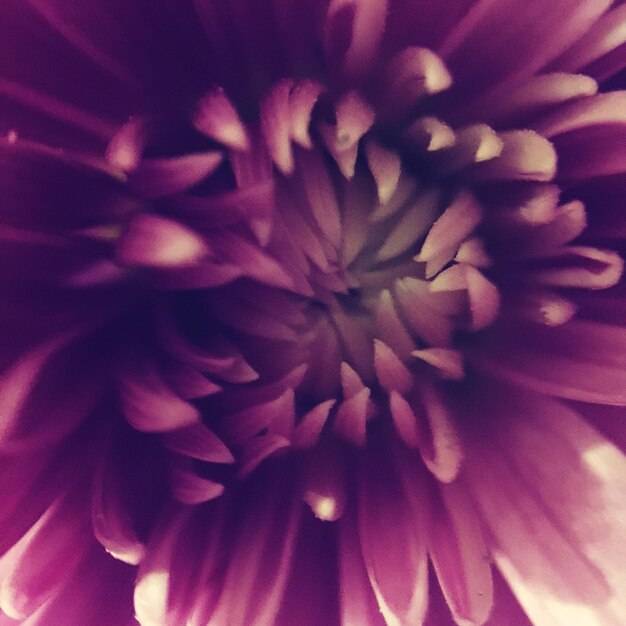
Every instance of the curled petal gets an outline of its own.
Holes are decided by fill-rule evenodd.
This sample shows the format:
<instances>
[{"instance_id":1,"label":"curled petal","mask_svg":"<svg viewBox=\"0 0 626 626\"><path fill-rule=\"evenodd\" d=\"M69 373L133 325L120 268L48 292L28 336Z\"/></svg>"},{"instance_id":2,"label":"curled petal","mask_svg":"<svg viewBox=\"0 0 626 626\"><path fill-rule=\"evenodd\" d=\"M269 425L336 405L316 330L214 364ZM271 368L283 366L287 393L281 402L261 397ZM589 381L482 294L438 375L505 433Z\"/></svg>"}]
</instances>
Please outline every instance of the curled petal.
<instances>
[{"instance_id":1,"label":"curled petal","mask_svg":"<svg viewBox=\"0 0 626 626\"><path fill-rule=\"evenodd\" d=\"M504 132L499 135L503 142L502 152L499 156L486 162L477 164L470 175L474 180L501 181L511 180L548 181L553 179L556 173L557 161L557 154L552 144L545 138L530 130L510 131Z\"/></svg>"}]
</instances>

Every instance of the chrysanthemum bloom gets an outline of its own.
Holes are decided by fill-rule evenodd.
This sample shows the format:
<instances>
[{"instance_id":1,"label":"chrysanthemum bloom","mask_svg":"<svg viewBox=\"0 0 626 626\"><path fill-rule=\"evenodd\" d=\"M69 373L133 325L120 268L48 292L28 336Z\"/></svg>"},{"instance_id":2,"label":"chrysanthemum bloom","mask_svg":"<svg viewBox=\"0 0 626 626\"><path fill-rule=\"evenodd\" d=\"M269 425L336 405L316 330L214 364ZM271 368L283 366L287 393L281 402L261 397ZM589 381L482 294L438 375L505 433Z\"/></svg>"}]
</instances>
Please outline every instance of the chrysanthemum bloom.
<instances>
[{"instance_id":1,"label":"chrysanthemum bloom","mask_svg":"<svg viewBox=\"0 0 626 626\"><path fill-rule=\"evenodd\" d=\"M626 289L621 279L626 223L626 92L619 90L626 61L626 5L606 0L4 0L0 4L0 363L0 592L1 624L56 626L399 626L460 624L618 626L626 614L624 408L626 401Z\"/></svg>"}]
</instances>

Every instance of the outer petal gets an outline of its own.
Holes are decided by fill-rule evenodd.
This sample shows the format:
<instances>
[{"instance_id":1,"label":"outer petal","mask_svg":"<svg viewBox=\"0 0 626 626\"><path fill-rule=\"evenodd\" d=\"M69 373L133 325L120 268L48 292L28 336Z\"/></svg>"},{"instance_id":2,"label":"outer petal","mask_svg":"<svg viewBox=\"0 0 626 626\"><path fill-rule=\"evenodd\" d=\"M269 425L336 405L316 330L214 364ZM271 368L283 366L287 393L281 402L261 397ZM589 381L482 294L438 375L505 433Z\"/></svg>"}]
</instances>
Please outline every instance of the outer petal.
<instances>
[{"instance_id":1,"label":"outer petal","mask_svg":"<svg viewBox=\"0 0 626 626\"><path fill-rule=\"evenodd\" d=\"M623 583L625 515L624 500L626 457L571 410L559 403L541 396L506 389L472 409L472 413L483 415L483 426L468 448L467 473L469 484L493 537L496 561L533 622L548 625L578 622L593 625L617 625L622 619L626 605Z\"/></svg>"}]
</instances>

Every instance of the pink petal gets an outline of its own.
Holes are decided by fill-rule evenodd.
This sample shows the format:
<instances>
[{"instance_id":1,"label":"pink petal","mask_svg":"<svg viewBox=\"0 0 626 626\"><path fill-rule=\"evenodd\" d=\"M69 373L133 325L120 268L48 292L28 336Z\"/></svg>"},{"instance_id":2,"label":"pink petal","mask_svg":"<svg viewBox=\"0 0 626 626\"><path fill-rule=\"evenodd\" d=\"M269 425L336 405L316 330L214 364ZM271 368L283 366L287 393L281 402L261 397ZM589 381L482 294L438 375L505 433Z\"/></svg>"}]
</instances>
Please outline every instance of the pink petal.
<instances>
[{"instance_id":1,"label":"pink petal","mask_svg":"<svg viewBox=\"0 0 626 626\"><path fill-rule=\"evenodd\" d=\"M559 164L558 177L564 180L577 180L626 173L626 148L622 139L626 125L623 121L620 125L605 125L598 127L587 127L560 135L554 139L554 144L559 156Z\"/></svg>"},{"instance_id":2,"label":"pink petal","mask_svg":"<svg viewBox=\"0 0 626 626\"><path fill-rule=\"evenodd\" d=\"M449 248L457 248L460 244L474 229L481 222L482 212L480 206L470 194L463 193L457 196L452 203L435 222L429 232L419 253L418 260L426 261L434 257L440 252Z\"/></svg>"},{"instance_id":3,"label":"pink petal","mask_svg":"<svg viewBox=\"0 0 626 626\"><path fill-rule=\"evenodd\" d=\"M387 0L382 0L374 4L363 0L332 0L328 8L324 32L325 50L330 62L336 62L346 74L353 76L364 76L375 58L383 35L388 5ZM349 28L348 39L348 45L340 58L336 58L339 51L335 51L334 47L343 33L340 28Z\"/></svg>"},{"instance_id":4,"label":"pink petal","mask_svg":"<svg viewBox=\"0 0 626 626\"><path fill-rule=\"evenodd\" d=\"M291 113L290 126L290 135L292 139L304 148L309 149L313 147L309 133L310 124L314 107L323 90L321 85L312 81L302 81L295 86L290 95L289 104Z\"/></svg>"},{"instance_id":5,"label":"pink petal","mask_svg":"<svg viewBox=\"0 0 626 626\"><path fill-rule=\"evenodd\" d=\"M533 622L552 625L580 621L593 625L619 623L626 604L623 586L623 554L621 538L624 532L623 492L626 461L621 453L563 404L541 396L512 391L499 394L489 407L482 407L481 413L492 416L485 424L488 429L481 437L488 445L476 443L466 465L471 488L494 538L497 562ZM496 423L506 423L506 428L499 428Z\"/></svg>"},{"instance_id":6,"label":"pink petal","mask_svg":"<svg viewBox=\"0 0 626 626\"><path fill-rule=\"evenodd\" d=\"M224 485L211 480L198 476L189 466L181 465L173 468L170 474L170 488L173 496L178 502L188 505L197 505L214 499L222 495L224 491Z\"/></svg>"},{"instance_id":7,"label":"pink petal","mask_svg":"<svg viewBox=\"0 0 626 626\"><path fill-rule=\"evenodd\" d=\"M476 164L489 162L502 154L504 147L504 143L501 137L490 127L485 124L474 124L457 130L455 134L455 140L450 146L435 152L432 157L436 168L444 174L448 175L456 173Z\"/></svg>"},{"instance_id":8,"label":"pink petal","mask_svg":"<svg viewBox=\"0 0 626 626\"><path fill-rule=\"evenodd\" d=\"M403 139L406 144L408 149L412 152L418 152L422 151L433 152L452 147L456 140L455 132L444 122L435 117L422 117L414 121L403 133Z\"/></svg>"},{"instance_id":9,"label":"pink petal","mask_svg":"<svg viewBox=\"0 0 626 626\"><path fill-rule=\"evenodd\" d=\"M534 130L549 138L574 130L590 126L610 124L620 124L626 122L626 92L621 91L600 94L574 102L567 106L561 107L553 113L542 118L533 125Z\"/></svg>"},{"instance_id":10,"label":"pink petal","mask_svg":"<svg viewBox=\"0 0 626 626\"><path fill-rule=\"evenodd\" d=\"M342 449L334 445L324 445L319 448L306 460L303 481L303 499L310 507L315 516L322 521L336 521L342 516L347 505L348 493L347 479L344 465L345 461Z\"/></svg>"},{"instance_id":11,"label":"pink petal","mask_svg":"<svg viewBox=\"0 0 626 626\"><path fill-rule=\"evenodd\" d=\"M548 264L547 269L534 269L527 272L526 279L536 284L558 287L569 287L589 289L606 289L617 284L623 273L624 262L618 254L611 250L603 250L581 246L569 246L543 253L542 259L555 262L553 268Z\"/></svg>"},{"instance_id":12,"label":"pink petal","mask_svg":"<svg viewBox=\"0 0 626 626\"><path fill-rule=\"evenodd\" d=\"M584 205L579 201L573 201L563 205L559 206L553 220L530 231L522 244L522 256L540 256L545 252L550 252L568 243L583 233L587 224L586 214Z\"/></svg>"},{"instance_id":13,"label":"pink petal","mask_svg":"<svg viewBox=\"0 0 626 626\"><path fill-rule=\"evenodd\" d=\"M176 393L185 399L192 399L206 397L217 393L223 389L220 386L207 378L196 369L190 366L181 363L171 362L165 366L165 377Z\"/></svg>"},{"instance_id":14,"label":"pink petal","mask_svg":"<svg viewBox=\"0 0 626 626\"><path fill-rule=\"evenodd\" d=\"M445 483L451 482L456 478L463 460L464 453L461 440L450 409L444 399L440 390L433 385L424 383L420 384L419 395L424 411L431 437L421 437L420 450L424 463L437 479Z\"/></svg>"},{"instance_id":15,"label":"pink petal","mask_svg":"<svg viewBox=\"0 0 626 626\"><path fill-rule=\"evenodd\" d=\"M167 158L151 158L142 160L140 164L132 173L129 178L129 184L139 194L148 198L158 198L178 193L186 190L200 182L217 169L223 159L220 152L206 152Z\"/></svg>"},{"instance_id":16,"label":"pink petal","mask_svg":"<svg viewBox=\"0 0 626 626\"><path fill-rule=\"evenodd\" d=\"M392 390L389 396L389 407L394 426L399 437L409 448L419 448L421 435L416 416L407 400L396 391Z\"/></svg>"},{"instance_id":17,"label":"pink petal","mask_svg":"<svg viewBox=\"0 0 626 626\"><path fill-rule=\"evenodd\" d=\"M108 145L106 153L106 159L113 166L120 169L125 172L129 172L135 170L139 165L141 161L142 153L148 140L150 124L146 118L140 117L138 118L133 118L123 125L111 140Z\"/></svg>"},{"instance_id":18,"label":"pink petal","mask_svg":"<svg viewBox=\"0 0 626 626\"><path fill-rule=\"evenodd\" d=\"M84 623L94 626L109 626L113 623L120 626L134 626L136 622L133 617L132 596L129 592L132 588L134 580L133 568L112 558L99 547L93 546L87 555L51 599L44 604L39 610L23 623L28 626L46 626L50 624L65 626ZM15 626L16 622L12 620L4 622L0 619L2 626ZM101 611L103 606L107 606L106 612ZM115 597L115 602L110 601Z\"/></svg>"},{"instance_id":19,"label":"pink petal","mask_svg":"<svg viewBox=\"0 0 626 626\"><path fill-rule=\"evenodd\" d=\"M281 172L287 175L293 173L294 165L291 143L291 136L290 132L291 116L289 101L292 84L291 80L285 79L275 84L263 100L261 104L261 123L267 147L272 159Z\"/></svg>"},{"instance_id":20,"label":"pink petal","mask_svg":"<svg viewBox=\"0 0 626 626\"><path fill-rule=\"evenodd\" d=\"M385 622L379 611L364 564L355 521L352 517L345 516L338 524L338 552L340 583L340 616L342 626L349 626L365 624L369 626L384 626Z\"/></svg>"},{"instance_id":21,"label":"pink petal","mask_svg":"<svg viewBox=\"0 0 626 626\"><path fill-rule=\"evenodd\" d=\"M452 78L443 61L433 52L427 48L409 47L397 52L389 62L384 71L383 79L386 84L383 90L381 107L385 117L400 121L407 116L421 99L448 89L452 83Z\"/></svg>"},{"instance_id":22,"label":"pink petal","mask_svg":"<svg viewBox=\"0 0 626 626\"><path fill-rule=\"evenodd\" d=\"M399 307L410 328L418 335L431 345L445 346L450 343L453 328L450 320L439 312L425 304L423 295L428 289L428 283L408 277L396 283L396 296Z\"/></svg>"},{"instance_id":23,"label":"pink petal","mask_svg":"<svg viewBox=\"0 0 626 626\"><path fill-rule=\"evenodd\" d=\"M365 445L366 441L366 426L368 405L370 398L370 388L365 388L349 399L343 401L338 407L333 426L334 431L342 438L356 446L361 447Z\"/></svg>"},{"instance_id":24,"label":"pink petal","mask_svg":"<svg viewBox=\"0 0 626 626\"><path fill-rule=\"evenodd\" d=\"M457 253L453 259L459 263L465 263L476 268L487 268L492 266L493 262L486 250L482 240L478 238L472 238L464 241L459 248Z\"/></svg>"},{"instance_id":25,"label":"pink petal","mask_svg":"<svg viewBox=\"0 0 626 626\"><path fill-rule=\"evenodd\" d=\"M148 547L148 558L144 559L138 571L137 578L134 589L134 601L135 617L141 626L157 626L168 622L168 596L171 585L171 561L181 529L188 513L184 511L167 522L163 522L162 526L154 535Z\"/></svg>"},{"instance_id":26,"label":"pink petal","mask_svg":"<svg viewBox=\"0 0 626 626\"><path fill-rule=\"evenodd\" d=\"M626 21L626 6L615 6L606 13L571 47L552 64L555 67L567 71L579 71L583 68L616 50L626 42L626 29L624 25Z\"/></svg>"},{"instance_id":27,"label":"pink petal","mask_svg":"<svg viewBox=\"0 0 626 626\"><path fill-rule=\"evenodd\" d=\"M440 48L440 54L447 62L453 75L461 78L464 89L471 88L475 93L497 83L513 84L534 74L584 34L611 4L610 0L568 0L547 6L542 0L527 2L522 13L516 0L505 0L494 3L490 0L476 2L450 32ZM514 52L524 48L526 53L519 55ZM528 50L526 44L531 41L535 44ZM488 65L491 71L484 72Z\"/></svg>"},{"instance_id":28,"label":"pink petal","mask_svg":"<svg viewBox=\"0 0 626 626\"><path fill-rule=\"evenodd\" d=\"M315 446L326 423L330 412L336 403L336 400L330 399L317 405L303 416L295 429L293 440L294 447L299 448L310 448Z\"/></svg>"},{"instance_id":29,"label":"pink petal","mask_svg":"<svg viewBox=\"0 0 626 626\"><path fill-rule=\"evenodd\" d=\"M413 387L413 375L402 362L393 350L382 341L374 339L374 366L378 380L382 387L388 392L396 390L402 394L406 393Z\"/></svg>"},{"instance_id":30,"label":"pink petal","mask_svg":"<svg viewBox=\"0 0 626 626\"><path fill-rule=\"evenodd\" d=\"M144 432L164 432L188 426L197 422L199 418L199 412L194 406L178 397L164 382L156 371L147 365L140 369L130 370L120 374L119 381L122 409L127 420L135 428Z\"/></svg>"},{"instance_id":31,"label":"pink petal","mask_svg":"<svg viewBox=\"0 0 626 626\"><path fill-rule=\"evenodd\" d=\"M12 549L4 558L3 566L7 569L0 585L0 606L6 614L16 619L24 619L41 606L72 573L81 561L91 543L91 535L88 519L81 508L82 499L74 495L56 501L22 539L15 544Z\"/></svg>"},{"instance_id":32,"label":"pink petal","mask_svg":"<svg viewBox=\"0 0 626 626\"><path fill-rule=\"evenodd\" d=\"M462 112L463 116L475 115L479 119L492 124L504 124L511 125L518 119L529 114L533 114L542 109L557 105L561 105L571 100L596 95L598 88L596 81L589 77L581 74L570 74L558 72L533 76L523 84L513 89L500 89L486 95L473 104L467 110Z\"/></svg>"},{"instance_id":33,"label":"pink petal","mask_svg":"<svg viewBox=\"0 0 626 626\"><path fill-rule=\"evenodd\" d=\"M163 445L168 449L185 456L211 463L234 463L234 457L225 444L210 430L203 424L199 422L191 425L164 433L162 437Z\"/></svg>"},{"instance_id":34,"label":"pink petal","mask_svg":"<svg viewBox=\"0 0 626 626\"><path fill-rule=\"evenodd\" d=\"M414 246L433 223L439 210L440 200L440 193L436 190L425 190L411 201L406 211L393 227L386 237L383 244L376 253L376 260L381 261L387 261L407 251Z\"/></svg>"},{"instance_id":35,"label":"pink petal","mask_svg":"<svg viewBox=\"0 0 626 626\"><path fill-rule=\"evenodd\" d=\"M278 503L276 495L266 495L277 490L261 489L265 496L254 498L253 506L249 506L238 526L237 539L229 553L223 587L209 623L242 626L253 624L260 626L271 626L279 610L297 537L301 508L299 500L291 494Z\"/></svg>"},{"instance_id":36,"label":"pink petal","mask_svg":"<svg viewBox=\"0 0 626 626\"><path fill-rule=\"evenodd\" d=\"M429 550L439 582L457 624L483 624L489 616L493 601L493 586L488 551L484 538L480 520L473 504L464 487L456 483L440 486L435 508Z\"/></svg>"},{"instance_id":37,"label":"pink petal","mask_svg":"<svg viewBox=\"0 0 626 626\"><path fill-rule=\"evenodd\" d=\"M443 379L460 380L464 378L463 357L461 353L456 350L441 348L429 348L425 349L413 351L412 355L422 360L437 369Z\"/></svg>"},{"instance_id":38,"label":"pink petal","mask_svg":"<svg viewBox=\"0 0 626 626\"><path fill-rule=\"evenodd\" d=\"M415 349L415 345L404 324L401 320L396 309L390 291L385 289L379 295L374 314L378 336L397 353L399 357L406 359L411 353Z\"/></svg>"},{"instance_id":39,"label":"pink petal","mask_svg":"<svg viewBox=\"0 0 626 626\"><path fill-rule=\"evenodd\" d=\"M488 161L476 164L470 174L472 179L483 181L505 181L509 180L548 181L552 180L557 170L557 155L555 149L549 141L540 135L530 130L521 130L504 132L499 135L504 144L500 155Z\"/></svg>"},{"instance_id":40,"label":"pink petal","mask_svg":"<svg viewBox=\"0 0 626 626\"><path fill-rule=\"evenodd\" d=\"M288 289L293 288L293 280L286 268L265 250L260 248L243 236L226 231L212 233L210 244L215 251L215 255L225 263L237 266L247 275L264 284L271 285Z\"/></svg>"},{"instance_id":41,"label":"pink petal","mask_svg":"<svg viewBox=\"0 0 626 626\"><path fill-rule=\"evenodd\" d=\"M623 367L614 363L604 350L599 360L597 350L583 343L574 353L558 341L546 345L546 332L555 333L559 328L546 329L542 326L535 326L525 333L519 327L514 334L502 328L489 342L489 346L483 345L479 351L473 349L465 354L475 367L501 380L512 382L526 389L559 397L587 402L622 406L626 405L626 373Z\"/></svg>"},{"instance_id":42,"label":"pink petal","mask_svg":"<svg viewBox=\"0 0 626 626\"><path fill-rule=\"evenodd\" d=\"M383 617L388 625L422 623L427 603L427 573L426 550L427 539L423 496L417 486L418 476L410 474L412 467L408 466L399 471L406 472L400 481L379 458L365 460L359 480L359 498L358 502L359 534L367 573ZM412 487L411 492L405 491L410 483Z\"/></svg>"},{"instance_id":43,"label":"pink petal","mask_svg":"<svg viewBox=\"0 0 626 626\"><path fill-rule=\"evenodd\" d=\"M287 388L277 397L266 402L257 404L228 416L224 425L224 431L229 440L239 443L248 442L266 428L285 436L291 436L291 433L284 430L284 424L291 424L294 417L294 393L292 388Z\"/></svg>"},{"instance_id":44,"label":"pink petal","mask_svg":"<svg viewBox=\"0 0 626 626\"><path fill-rule=\"evenodd\" d=\"M132 525L132 521L120 494L121 489L119 471L111 464L103 465L96 476L92 492L91 509L92 522L94 535L107 552L115 558L132 565L136 565L142 560L145 553L145 547L139 539Z\"/></svg>"},{"instance_id":45,"label":"pink petal","mask_svg":"<svg viewBox=\"0 0 626 626\"><path fill-rule=\"evenodd\" d=\"M201 132L215 140L237 150L245 150L249 148L249 144L246 129L229 99L223 90L217 89L201 98L194 116L194 126Z\"/></svg>"},{"instance_id":46,"label":"pink petal","mask_svg":"<svg viewBox=\"0 0 626 626\"><path fill-rule=\"evenodd\" d=\"M378 198L380 203L386 203L392 196L397 186L401 172L401 161L399 156L394 152L388 150L372 140L367 142L365 150L369 168L373 176L377 186Z\"/></svg>"},{"instance_id":47,"label":"pink petal","mask_svg":"<svg viewBox=\"0 0 626 626\"><path fill-rule=\"evenodd\" d=\"M119 241L117 252L118 261L125 265L134 265L148 267L161 267L170 268L194 264L209 253L209 248L200 235L177 222L160 216L147 214L140 214L133 218Z\"/></svg>"}]
</instances>

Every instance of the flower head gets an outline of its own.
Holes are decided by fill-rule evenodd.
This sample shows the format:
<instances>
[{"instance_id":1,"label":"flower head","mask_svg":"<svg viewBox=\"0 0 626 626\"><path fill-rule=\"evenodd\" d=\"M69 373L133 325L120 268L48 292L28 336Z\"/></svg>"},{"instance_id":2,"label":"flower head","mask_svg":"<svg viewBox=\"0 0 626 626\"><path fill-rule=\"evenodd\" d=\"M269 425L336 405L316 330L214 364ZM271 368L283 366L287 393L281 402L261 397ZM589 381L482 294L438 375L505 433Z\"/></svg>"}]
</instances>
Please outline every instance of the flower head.
<instances>
[{"instance_id":1,"label":"flower head","mask_svg":"<svg viewBox=\"0 0 626 626\"><path fill-rule=\"evenodd\" d=\"M2 263L0 411L0 605L7 623L172 626L487 624L617 624L623 613L624 437L618 426L626 405L626 342L623 271L626 175L625 6L608 1L410 0L189 1L5 0L0 9L0 232Z\"/></svg>"}]
</instances>

